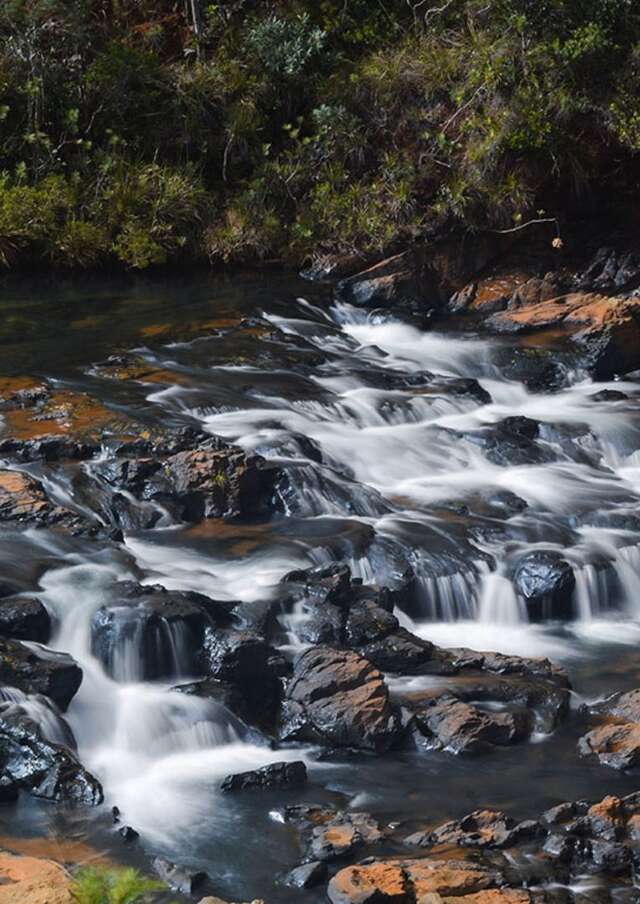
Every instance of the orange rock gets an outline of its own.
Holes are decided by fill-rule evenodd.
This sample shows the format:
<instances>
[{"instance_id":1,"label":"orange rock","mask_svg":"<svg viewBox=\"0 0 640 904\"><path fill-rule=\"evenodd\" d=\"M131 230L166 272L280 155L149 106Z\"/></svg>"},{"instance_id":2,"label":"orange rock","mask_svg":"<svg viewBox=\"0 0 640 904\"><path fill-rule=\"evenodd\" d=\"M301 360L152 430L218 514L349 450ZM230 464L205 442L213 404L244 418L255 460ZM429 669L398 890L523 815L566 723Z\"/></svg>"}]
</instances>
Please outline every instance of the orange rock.
<instances>
[{"instance_id":1,"label":"orange rock","mask_svg":"<svg viewBox=\"0 0 640 904\"><path fill-rule=\"evenodd\" d=\"M328 896L332 904L364 904L368 902L375 904L403 904L413 899L410 894L406 875L401 867L391 862L378 862L367 865L347 867L338 872L331 880L327 890Z\"/></svg>"},{"instance_id":2,"label":"orange rock","mask_svg":"<svg viewBox=\"0 0 640 904\"><path fill-rule=\"evenodd\" d=\"M30 857L17 856L7 853L0 853L0 904L71 904L72 900L69 876L62 866L52 861Z\"/></svg>"}]
</instances>

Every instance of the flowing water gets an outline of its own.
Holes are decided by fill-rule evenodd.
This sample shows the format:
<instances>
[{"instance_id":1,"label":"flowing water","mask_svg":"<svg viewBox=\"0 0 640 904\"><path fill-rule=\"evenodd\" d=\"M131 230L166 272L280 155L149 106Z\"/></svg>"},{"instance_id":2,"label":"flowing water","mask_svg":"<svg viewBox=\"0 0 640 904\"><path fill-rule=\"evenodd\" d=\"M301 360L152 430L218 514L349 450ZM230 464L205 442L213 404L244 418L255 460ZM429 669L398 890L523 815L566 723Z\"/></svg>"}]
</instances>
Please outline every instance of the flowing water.
<instances>
[{"instance_id":1,"label":"flowing water","mask_svg":"<svg viewBox=\"0 0 640 904\"><path fill-rule=\"evenodd\" d=\"M36 803L24 796L16 809L3 814L3 834L80 833L132 863L151 852L206 869L220 896L288 901L294 894L275 881L300 858L295 837L278 816L283 804L303 799L366 809L383 819L438 820L487 804L526 816L559 800L635 790L635 779L579 760L574 745L583 727L578 704L639 684L640 574L640 386L630 381L595 385L577 369L564 369L564 384L551 392L529 390L505 365L520 348L465 332L425 332L390 318L330 304L326 289L270 273L258 277L169 283L7 287L0 295L4 376L44 375L60 389L89 392L120 417L131 416L149 426L195 424L280 464L289 477L280 490L281 513L267 523L179 525L164 511L152 530L127 532L121 544L74 538L41 529L0 533L0 578L41 599L56 621L52 647L71 653L83 667L84 681L67 714L82 761L102 780L107 798L142 835L139 846L119 846L103 810L89 813ZM576 692L571 719L552 735L469 762L438 752L318 759L313 748L269 749L219 705L170 690L190 673L189 638L167 627L155 641L169 678L145 681L138 636L123 622L108 673L91 653L90 620L121 580L134 580L244 602L249 609L277 597L279 580L293 569L340 560L364 581L396 587L408 571L415 575L417 590L398 617L412 631L439 644L551 658L567 666ZM533 623L511 580L513 561L532 550L560 550L574 570L573 621ZM305 790L229 797L217 791L225 774L302 756L308 763L311 785ZM540 420L543 456L533 463L497 464L479 432L515 415ZM82 481L49 467L33 467L54 495L83 511ZM118 381L92 365L114 352L134 348L147 369ZM4 694L4 699L25 707L54 741L65 730L41 701ZM305 612L302 608L280 614L282 648L295 652ZM598 401L592 396L604 387L623 391L627 399ZM391 687L419 687L431 678L394 678ZM77 468L95 469L104 463L100 459Z\"/></svg>"}]
</instances>

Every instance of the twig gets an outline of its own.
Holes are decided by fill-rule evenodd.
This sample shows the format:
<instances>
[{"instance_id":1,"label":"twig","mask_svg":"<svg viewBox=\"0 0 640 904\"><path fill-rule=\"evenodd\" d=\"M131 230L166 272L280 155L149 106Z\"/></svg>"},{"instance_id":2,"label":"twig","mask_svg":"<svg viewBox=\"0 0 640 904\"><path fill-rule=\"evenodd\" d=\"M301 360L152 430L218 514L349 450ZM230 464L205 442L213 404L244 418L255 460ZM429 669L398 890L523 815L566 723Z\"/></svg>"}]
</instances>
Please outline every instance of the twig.
<instances>
[{"instance_id":1,"label":"twig","mask_svg":"<svg viewBox=\"0 0 640 904\"><path fill-rule=\"evenodd\" d=\"M507 229L498 230L496 229L487 230L496 234L511 234L522 230L532 225L547 223L555 223L558 236L561 235L557 218L553 217L547 218L538 218L530 220L523 224Z\"/></svg>"}]
</instances>

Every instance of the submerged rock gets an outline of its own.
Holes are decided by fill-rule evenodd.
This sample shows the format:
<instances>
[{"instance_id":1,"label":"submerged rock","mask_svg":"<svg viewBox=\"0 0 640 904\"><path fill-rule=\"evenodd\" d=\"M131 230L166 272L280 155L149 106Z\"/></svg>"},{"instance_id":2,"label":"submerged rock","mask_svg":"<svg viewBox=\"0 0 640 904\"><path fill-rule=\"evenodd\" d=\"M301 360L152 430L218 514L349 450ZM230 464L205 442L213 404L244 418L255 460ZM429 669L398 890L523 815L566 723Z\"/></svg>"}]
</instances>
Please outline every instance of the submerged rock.
<instances>
[{"instance_id":1,"label":"submerged rock","mask_svg":"<svg viewBox=\"0 0 640 904\"><path fill-rule=\"evenodd\" d=\"M0 684L17 688L26 693L42 694L54 701L61 710L65 711L82 682L82 671L69 654L53 651L36 644L27 645L17 641L0 638Z\"/></svg>"},{"instance_id":2,"label":"submerged rock","mask_svg":"<svg viewBox=\"0 0 640 904\"><path fill-rule=\"evenodd\" d=\"M388 690L380 673L364 658L352 651L341 651L325 647L317 647L304 651L296 660L292 677L287 686L280 721L280 737L285 741L301 740L336 747L349 747L382 753L398 740L402 730L399 714L390 703Z\"/></svg>"},{"instance_id":3,"label":"submerged rock","mask_svg":"<svg viewBox=\"0 0 640 904\"><path fill-rule=\"evenodd\" d=\"M284 879L284 884L290 887L300 889L306 889L315 887L325 880L327 873L327 866L325 862L321 861L311 861L313 862L303 864L290 871Z\"/></svg>"},{"instance_id":4,"label":"submerged rock","mask_svg":"<svg viewBox=\"0 0 640 904\"><path fill-rule=\"evenodd\" d=\"M307 771L304 762L299 761L281 762L266 765L255 770L229 775L223 780L220 787L222 791L229 792L297 786L304 785L307 780Z\"/></svg>"}]
</instances>

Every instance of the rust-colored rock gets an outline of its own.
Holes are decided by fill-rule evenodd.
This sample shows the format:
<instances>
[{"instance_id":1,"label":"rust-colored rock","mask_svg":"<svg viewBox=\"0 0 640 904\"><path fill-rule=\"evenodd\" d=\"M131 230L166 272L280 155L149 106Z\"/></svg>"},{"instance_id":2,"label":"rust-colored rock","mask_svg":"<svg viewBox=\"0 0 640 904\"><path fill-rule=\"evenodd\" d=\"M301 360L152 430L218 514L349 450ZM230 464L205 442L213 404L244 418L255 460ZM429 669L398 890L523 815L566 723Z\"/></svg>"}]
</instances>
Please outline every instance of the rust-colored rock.
<instances>
[{"instance_id":1,"label":"rust-colored rock","mask_svg":"<svg viewBox=\"0 0 640 904\"><path fill-rule=\"evenodd\" d=\"M625 769L640 765L640 724L627 723L620 725L611 724L600 726L590 731L579 740L578 745L579 752L583 757L595 756L602 765L618 769Z\"/></svg>"},{"instance_id":2,"label":"rust-colored rock","mask_svg":"<svg viewBox=\"0 0 640 904\"><path fill-rule=\"evenodd\" d=\"M50 501L40 482L26 473L4 469L0 471L0 521L16 523L31 526L57 527L76 532L87 527L87 522L74 512Z\"/></svg>"},{"instance_id":3,"label":"rust-colored rock","mask_svg":"<svg viewBox=\"0 0 640 904\"><path fill-rule=\"evenodd\" d=\"M0 855L0 904L69 904L73 901L70 876L63 867L53 861L31 857L17 856L3 851Z\"/></svg>"},{"instance_id":4,"label":"rust-colored rock","mask_svg":"<svg viewBox=\"0 0 640 904\"><path fill-rule=\"evenodd\" d=\"M328 647L316 647L307 650L298 657L294 667L294 672L286 693L281 722L281 738L289 740L303 740L335 746L356 748L381 752L387 749L398 736L401 729L399 715L390 702L388 690L381 673L356 652L336 650Z\"/></svg>"},{"instance_id":5,"label":"rust-colored rock","mask_svg":"<svg viewBox=\"0 0 640 904\"><path fill-rule=\"evenodd\" d=\"M392 862L379 862L366 865L347 867L339 872L331 879L327 891L328 896L332 904L403 904L412 900L407 875L400 865Z\"/></svg>"}]
</instances>

